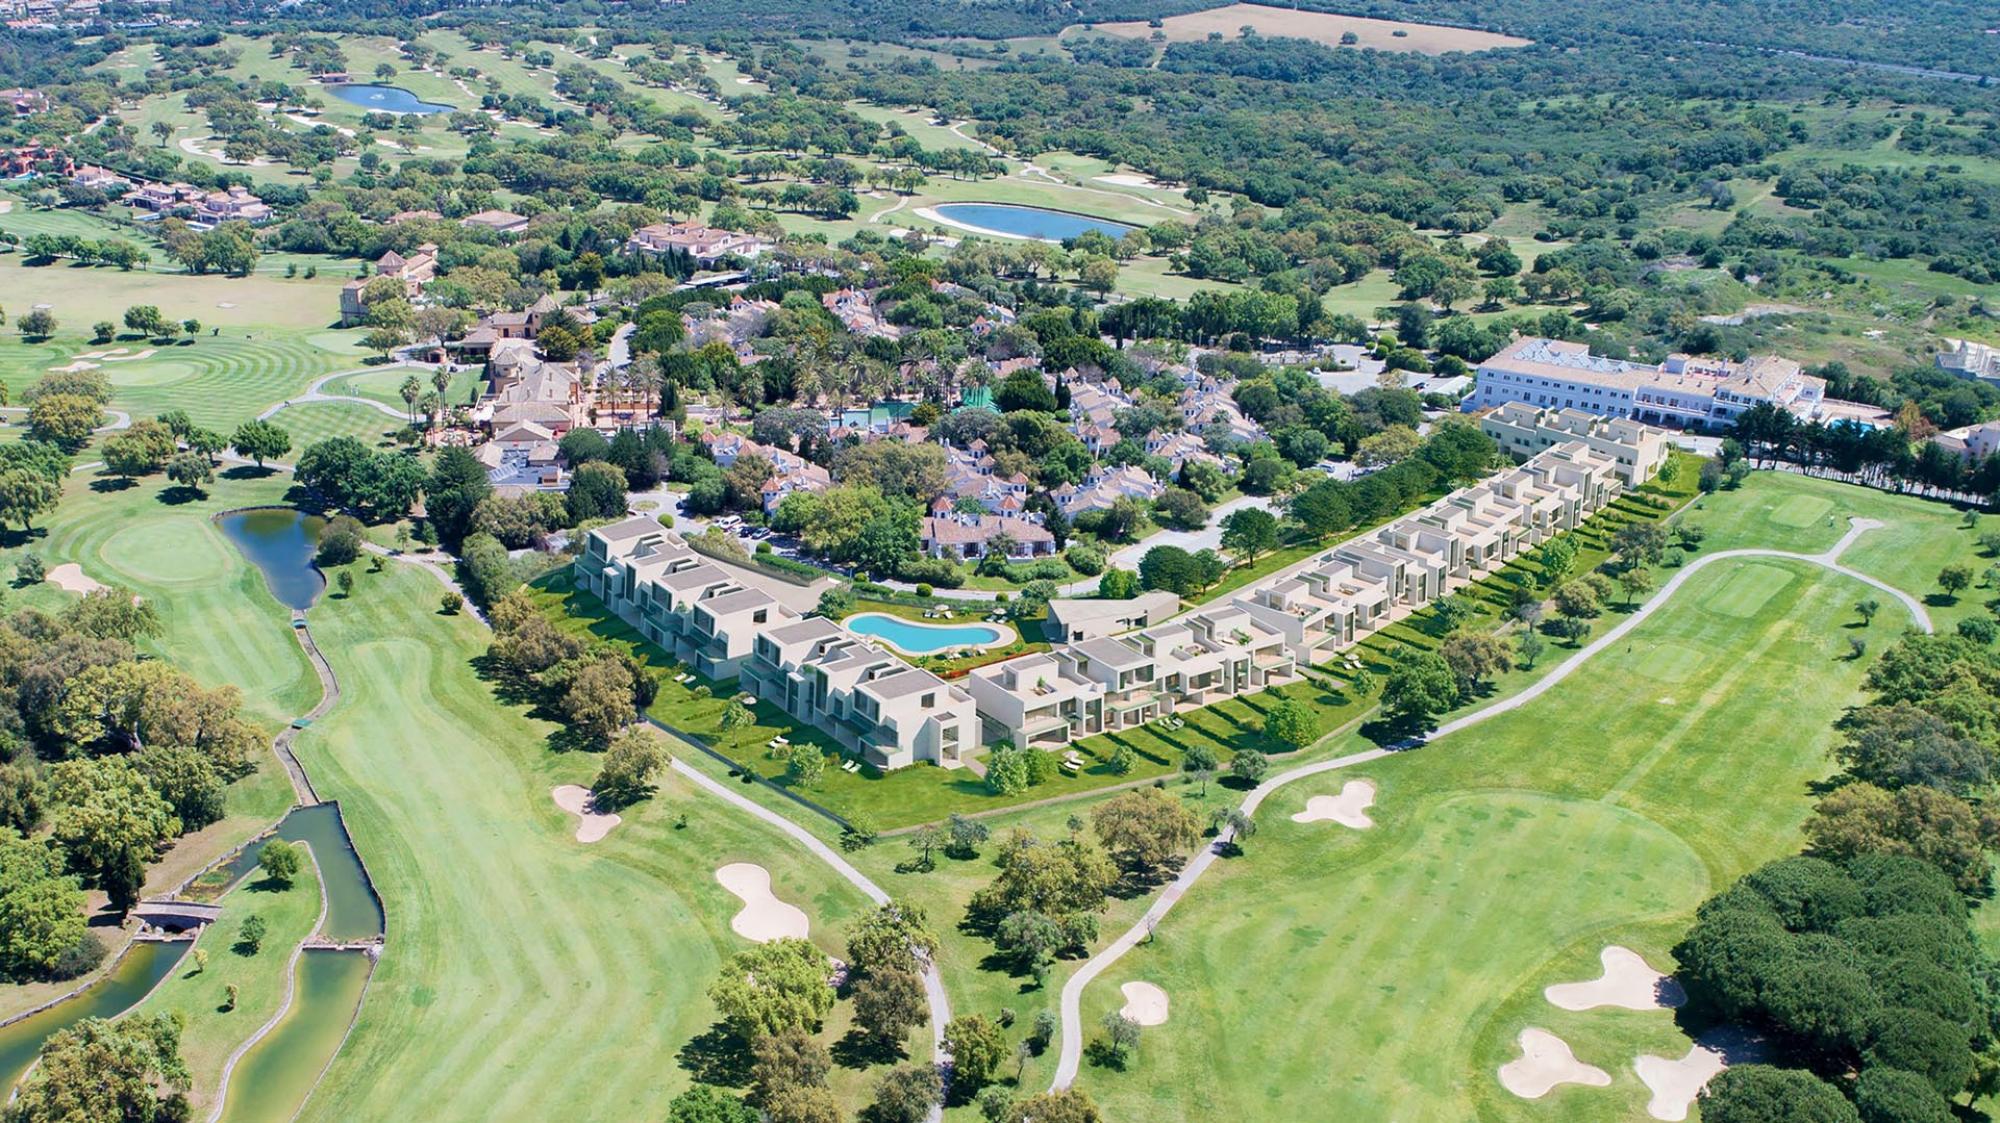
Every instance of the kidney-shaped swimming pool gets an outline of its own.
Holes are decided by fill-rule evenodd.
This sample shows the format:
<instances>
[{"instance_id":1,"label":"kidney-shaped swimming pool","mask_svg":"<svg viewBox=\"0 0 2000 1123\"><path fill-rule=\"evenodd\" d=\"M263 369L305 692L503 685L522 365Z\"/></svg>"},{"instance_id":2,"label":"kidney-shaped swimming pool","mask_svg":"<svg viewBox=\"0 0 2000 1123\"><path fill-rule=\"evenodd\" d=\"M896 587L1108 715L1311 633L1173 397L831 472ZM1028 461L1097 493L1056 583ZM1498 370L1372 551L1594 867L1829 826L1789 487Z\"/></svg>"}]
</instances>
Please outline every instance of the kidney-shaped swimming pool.
<instances>
[{"instance_id":1,"label":"kidney-shaped swimming pool","mask_svg":"<svg viewBox=\"0 0 2000 1123\"><path fill-rule=\"evenodd\" d=\"M958 648L986 648L1012 643L1013 635L1010 629L988 623L946 624L923 623L881 613L861 613L844 620L845 627L857 634L877 639L905 654L922 655Z\"/></svg>"}]
</instances>

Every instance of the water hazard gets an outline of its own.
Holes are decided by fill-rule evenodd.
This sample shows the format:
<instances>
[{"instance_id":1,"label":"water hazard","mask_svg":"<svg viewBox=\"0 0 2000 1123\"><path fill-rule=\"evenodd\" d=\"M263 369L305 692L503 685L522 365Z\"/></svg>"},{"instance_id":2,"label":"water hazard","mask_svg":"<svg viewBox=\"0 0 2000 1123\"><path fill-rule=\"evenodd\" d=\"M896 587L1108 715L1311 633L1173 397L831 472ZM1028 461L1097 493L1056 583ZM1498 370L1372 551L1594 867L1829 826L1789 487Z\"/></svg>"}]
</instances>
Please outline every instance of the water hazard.
<instances>
[{"instance_id":1,"label":"water hazard","mask_svg":"<svg viewBox=\"0 0 2000 1123\"><path fill-rule=\"evenodd\" d=\"M282 604L299 611L310 607L325 588L325 577L313 562L324 519L291 508L253 508L225 513L217 518L218 527L262 573L273 596Z\"/></svg>"},{"instance_id":2,"label":"water hazard","mask_svg":"<svg viewBox=\"0 0 2000 1123\"><path fill-rule=\"evenodd\" d=\"M115 1017L135 1005L171 972L191 945L189 941L170 942L137 941L107 975L79 995L29 1017L0 1028L0 1088L10 1089L34 1062L47 1038L89 1017Z\"/></svg>"}]
</instances>

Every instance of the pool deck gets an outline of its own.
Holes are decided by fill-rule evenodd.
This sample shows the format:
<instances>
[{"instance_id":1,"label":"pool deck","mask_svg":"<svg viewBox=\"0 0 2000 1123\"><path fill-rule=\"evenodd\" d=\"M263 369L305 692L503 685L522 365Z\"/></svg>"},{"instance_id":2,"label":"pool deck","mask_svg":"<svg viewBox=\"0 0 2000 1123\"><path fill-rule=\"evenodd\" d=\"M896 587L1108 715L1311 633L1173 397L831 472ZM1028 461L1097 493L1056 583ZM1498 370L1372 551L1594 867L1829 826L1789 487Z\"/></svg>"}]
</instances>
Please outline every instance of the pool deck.
<instances>
[{"instance_id":1,"label":"pool deck","mask_svg":"<svg viewBox=\"0 0 2000 1123\"><path fill-rule=\"evenodd\" d=\"M899 654L910 656L928 656L956 650L984 651L1009 646L1019 641L1018 631L1010 625L975 620L933 623L911 620L881 612L861 612L844 620L843 625L848 631L889 648ZM862 630L854 626L855 620L878 619L892 622L894 626L935 631L983 629L992 633L992 639L976 642L952 642L921 650L906 647L887 636Z\"/></svg>"}]
</instances>

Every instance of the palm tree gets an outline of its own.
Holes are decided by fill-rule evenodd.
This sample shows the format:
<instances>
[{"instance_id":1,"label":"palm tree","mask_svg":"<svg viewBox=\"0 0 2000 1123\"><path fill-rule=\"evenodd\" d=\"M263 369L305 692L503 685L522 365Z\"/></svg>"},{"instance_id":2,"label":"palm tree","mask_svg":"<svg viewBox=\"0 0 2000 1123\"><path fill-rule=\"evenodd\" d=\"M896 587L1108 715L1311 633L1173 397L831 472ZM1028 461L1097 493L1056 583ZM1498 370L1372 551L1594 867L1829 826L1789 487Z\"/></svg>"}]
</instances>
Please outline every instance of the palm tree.
<instances>
[{"instance_id":1,"label":"palm tree","mask_svg":"<svg viewBox=\"0 0 2000 1123\"><path fill-rule=\"evenodd\" d=\"M434 371L431 378L431 382L441 410L444 404L446 395L451 379L451 374L440 364ZM439 424L442 419L440 415Z\"/></svg>"},{"instance_id":2,"label":"palm tree","mask_svg":"<svg viewBox=\"0 0 2000 1123\"><path fill-rule=\"evenodd\" d=\"M422 385L414 374L406 377L400 388L400 394L410 412L410 418L413 425L416 419L415 408L417 403L423 392Z\"/></svg>"}]
</instances>

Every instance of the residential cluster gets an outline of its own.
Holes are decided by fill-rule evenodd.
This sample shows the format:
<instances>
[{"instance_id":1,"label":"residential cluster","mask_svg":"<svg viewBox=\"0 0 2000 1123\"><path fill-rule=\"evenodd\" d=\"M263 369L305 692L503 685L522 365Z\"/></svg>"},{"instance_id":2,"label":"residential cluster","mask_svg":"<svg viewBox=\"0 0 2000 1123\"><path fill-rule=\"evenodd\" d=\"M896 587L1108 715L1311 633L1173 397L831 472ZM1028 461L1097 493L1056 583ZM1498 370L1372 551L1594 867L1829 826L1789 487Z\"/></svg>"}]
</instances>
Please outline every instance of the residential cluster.
<instances>
[{"instance_id":1,"label":"residential cluster","mask_svg":"<svg viewBox=\"0 0 2000 1123\"><path fill-rule=\"evenodd\" d=\"M1629 488L1649 480L1669 456L1665 431L1625 420L1512 408L1485 419L1496 439L1529 439L1542 447L1524 462L1281 572L1229 598L1176 617L1178 598L1156 591L1132 600L1055 600L1049 606L1054 649L974 668L960 683L948 682L827 619L802 615L817 593L711 559L643 515L591 531L575 567L575 581L649 638L711 680L739 679L742 689L829 733L868 764L887 770L922 761L955 768L982 742L1046 747L1132 726L1297 679L1302 667L1330 661L1338 651L1582 523Z\"/></svg>"}]
</instances>

